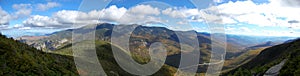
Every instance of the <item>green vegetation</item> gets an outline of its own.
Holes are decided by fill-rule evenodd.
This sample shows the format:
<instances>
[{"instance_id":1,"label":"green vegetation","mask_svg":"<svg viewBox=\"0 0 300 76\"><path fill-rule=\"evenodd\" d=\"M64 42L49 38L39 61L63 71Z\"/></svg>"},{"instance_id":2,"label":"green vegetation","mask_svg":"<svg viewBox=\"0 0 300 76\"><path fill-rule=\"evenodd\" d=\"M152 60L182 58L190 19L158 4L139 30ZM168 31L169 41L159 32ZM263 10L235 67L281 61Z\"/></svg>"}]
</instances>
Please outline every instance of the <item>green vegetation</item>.
<instances>
[{"instance_id":1,"label":"green vegetation","mask_svg":"<svg viewBox=\"0 0 300 76\"><path fill-rule=\"evenodd\" d=\"M266 48L257 48L259 49L251 50L247 51L247 52L242 54L235 58L226 60L224 63L223 72L227 72L240 66L248 62L257 56L261 51L265 49Z\"/></svg>"},{"instance_id":2,"label":"green vegetation","mask_svg":"<svg viewBox=\"0 0 300 76\"><path fill-rule=\"evenodd\" d=\"M36 45L33 47L42 47L43 51L50 51L54 53L69 56L73 56L72 49L72 35L75 36L89 35L95 31L95 37L97 41L96 44L99 61L103 64L104 68L109 75L116 75L109 72L128 75L128 73L122 70L116 63L111 52L111 45L107 42L111 40L110 39L112 30L115 25L113 24L104 23L102 24L89 25L81 28L76 29L72 29L56 32L52 34L46 38L34 41L29 41ZM166 61L166 65L162 69L165 69L165 72L161 70L157 73L165 73L167 73L163 75L171 74L176 71L174 67L178 67L180 60L181 56L180 45L189 47L194 45L188 44L180 44L179 40L175 32L182 33L191 32L195 31L173 31L166 28L158 27L152 27L140 26L135 29L131 35L130 42L129 41L130 48L130 52L133 56L132 57L136 61L142 64L144 64L150 61L150 58L148 50L150 44L156 42L161 42L165 45L168 52L168 56ZM266 39L263 37L258 40L253 41L254 37L234 36L228 36L227 52L225 65L224 66L226 72L238 67L239 66L250 61L252 59L261 51L257 50L245 52L249 50L242 50L243 48L255 45L262 42L268 41L274 39ZM201 55L200 56L200 63L209 63L211 45L210 34L201 33L197 33L197 37L199 42ZM200 66L198 72L198 73L202 73L206 72L206 66ZM184 39L193 41L192 35L185 34ZM267 70L261 67L257 67L259 72ZM222 46L219 40L214 42L217 42L217 46ZM132 28L132 24L125 27ZM182 48L185 53L189 53L184 50L187 48ZM266 69L274 64L270 65L265 67ZM66 42L61 43L65 38ZM96 26L96 29L92 28ZM277 61L280 62L280 60Z\"/></svg>"},{"instance_id":3,"label":"green vegetation","mask_svg":"<svg viewBox=\"0 0 300 76\"><path fill-rule=\"evenodd\" d=\"M299 45L300 45L300 39L296 40L296 41L279 45L268 48L264 50L256 57L249 62L236 69L233 70L224 75L243 76L259 75L263 75L269 68L281 62L282 60L287 59L287 61L284 65L279 74L281 76L298 76L300 73L300 49Z\"/></svg>"},{"instance_id":4,"label":"green vegetation","mask_svg":"<svg viewBox=\"0 0 300 76\"><path fill-rule=\"evenodd\" d=\"M280 72L280 75L283 76L288 76L286 75L293 76L299 76L300 74L300 50L299 45L300 47L300 41L298 40L297 42L293 42L291 43L292 45L288 48L295 49L293 50L289 53L288 60L285 64Z\"/></svg>"},{"instance_id":5,"label":"green vegetation","mask_svg":"<svg viewBox=\"0 0 300 76\"><path fill-rule=\"evenodd\" d=\"M131 76L132 75L128 73L121 68L117 63L114 58L111 47L112 45L110 43L103 41L96 41L96 47L98 58L103 68L104 69L108 76L117 75ZM152 75L157 76L170 76L174 74L177 70L176 68L166 65L165 65L156 73ZM72 47L70 45L66 45L69 47L64 47L60 49L55 51L54 53L62 54L67 55L72 55ZM141 57L134 57L135 60L140 63L143 63L143 61L139 61L144 59L138 59ZM79 42L81 43L77 43L74 45L79 44L84 44L84 42Z\"/></svg>"},{"instance_id":6,"label":"green vegetation","mask_svg":"<svg viewBox=\"0 0 300 76\"><path fill-rule=\"evenodd\" d=\"M78 75L75 64L74 63L72 55L72 49L71 45L67 45L53 52L57 54L50 53L46 53L29 46L23 43L21 43L12 39L9 39L2 35L0 35L0 57L0 76L7 75L48 75L52 76L71 75L71 76ZM111 49L111 45L109 43L102 41L96 41L96 46L98 58L104 69L106 73L110 76L120 75L124 75L126 76L131 75L119 67L113 56ZM156 73L152 75L159 76L170 76L177 72L177 69L173 67L166 65L165 65ZM80 73L85 71L81 70ZM140 59L135 59L138 60L142 60ZM62 55L57 55L60 54Z\"/></svg>"},{"instance_id":7,"label":"green vegetation","mask_svg":"<svg viewBox=\"0 0 300 76\"><path fill-rule=\"evenodd\" d=\"M46 53L36 49L27 45L11 39L6 38L6 36L0 35L0 69L0 76L7 75L23 75L27 76L36 75L48 75L52 76L57 75L78 75L76 68L74 65L73 58L69 56L65 56L61 55Z\"/></svg>"}]
</instances>

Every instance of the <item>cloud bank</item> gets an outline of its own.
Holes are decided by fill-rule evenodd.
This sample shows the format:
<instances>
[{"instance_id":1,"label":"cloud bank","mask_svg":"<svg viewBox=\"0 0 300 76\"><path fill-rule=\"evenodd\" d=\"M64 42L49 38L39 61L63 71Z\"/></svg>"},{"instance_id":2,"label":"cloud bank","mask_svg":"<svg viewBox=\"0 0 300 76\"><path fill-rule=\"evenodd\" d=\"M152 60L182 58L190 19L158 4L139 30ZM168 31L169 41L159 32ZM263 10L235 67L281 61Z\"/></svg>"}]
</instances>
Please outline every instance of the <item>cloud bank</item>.
<instances>
[{"instance_id":1,"label":"cloud bank","mask_svg":"<svg viewBox=\"0 0 300 76\"><path fill-rule=\"evenodd\" d=\"M273 27L284 28L289 28L299 30L300 28L300 0L270 0L269 3L255 3L250 0L245 1L239 1L224 3L219 5L213 6L203 9L180 7L175 7L162 9L148 5L137 5L130 8L120 7L113 5L101 10L96 10L85 12L74 10L62 10L55 12L50 16L36 15L31 15L32 11L45 11L53 8L62 6L61 4L54 2L50 2L43 4L16 4L11 7L17 11L11 14L10 14L5 11L0 7L0 28L7 28L11 20L18 18L27 18L20 24L16 24L13 28L21 29L44 28L72 28L74 23L76 28L84 25L98 23L106 22L110 22L124 24L141 24L151 22L170 22L170 20L163 17L167 16L172 19L183 20L172 23L175 25L187 25L192 22L206 23L214 23L221 24L227 26L238 26L236 27L226 27L225 26L226 30L242 32L255 32L253 28L248 26L259 26L256 28L269 28ZM224 2L223 0L214 0L219 3Z\"/></svg>"}]
</instances>

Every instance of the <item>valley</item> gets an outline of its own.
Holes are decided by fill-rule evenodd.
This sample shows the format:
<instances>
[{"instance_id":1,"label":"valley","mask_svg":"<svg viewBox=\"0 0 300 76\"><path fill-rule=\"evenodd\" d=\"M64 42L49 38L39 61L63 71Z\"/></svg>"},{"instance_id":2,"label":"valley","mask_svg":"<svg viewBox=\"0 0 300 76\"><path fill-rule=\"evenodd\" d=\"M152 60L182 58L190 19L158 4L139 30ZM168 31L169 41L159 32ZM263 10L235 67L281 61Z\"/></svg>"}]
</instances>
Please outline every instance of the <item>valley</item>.
<instances>
[{"instance_id":1,"label":"valley","mask_svg":"<svg viewBox=\"0 0 300 76\"><path fill-rule=\"evenodd\" d=\"M130 50L132 55L133 53L133 58L137 61L142 64L146 63L151 59L147 51L151 43L156 42L160 42L164 43L167 47L168 55L165 64L171 68L178 68L180 60L181 54L180 49L180 45L183 45L189 47L189 44L179 44L179 40L175 34L175 32L186 32L184 31L173 31L162 27L158 27L138 26L131 35L130 43ZM109 43L110 41L111 33L114 26L121 26L119 25L110 24L106 23L101 23L103 24L90 25L80 28L76 29L72 29L56 32L43 37L37 37L38 39L23 38L21 37L19 41L26 43L29 45L46 52L64 55L73 56L72 49L71 50L72 44L72 34L79 35L77 36L88 34L92 32L96 33L95 38L97 42L102 42ZM263 50L266 48L285 42L286 39L293 39L288 37L258 37L231 35L227 35L227 48L223 70L223 72L227 72L238 67L248 62L254 58ZM197 37L200 45L199 44L200 57L199 61L200 61L199 65L198 73L205 73L207 66L202 64L209 64L209 61L211 53L210 51L211 47L210 34L206 33L197 33ZM129 28L133 25L124 25ZM96 30L90 29L92 27L96 27ZM187 34L184 38L190 38ZM75 30L80 32L71 32ZM193 31L186 31L189 32L195 32Z\"/></svg>"},{"instance_id":2,"label":"valley","mask_svg":"<svg viewBox=\"0 0 300 76\"><path fill-rule=\"evenodd\" d=\"M0 0L0 76L300 76L300 0Z\"/></svg>"}]
</instances>

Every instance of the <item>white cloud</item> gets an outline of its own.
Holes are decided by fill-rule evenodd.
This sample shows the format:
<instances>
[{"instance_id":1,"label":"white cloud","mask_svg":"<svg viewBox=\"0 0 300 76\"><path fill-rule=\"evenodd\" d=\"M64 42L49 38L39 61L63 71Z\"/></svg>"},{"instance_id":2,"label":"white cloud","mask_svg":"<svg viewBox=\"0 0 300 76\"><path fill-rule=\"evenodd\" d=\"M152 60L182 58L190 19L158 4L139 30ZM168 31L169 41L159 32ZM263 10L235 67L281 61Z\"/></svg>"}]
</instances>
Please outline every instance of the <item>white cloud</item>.
<instances>
[{"instance_id":1,"label":"white cloud","mask_svg":"<svg viewBox=\"0 0 300 76\"><path fill-rule=\"evenodd\" d=\"M29 17L27 20L23 21L23 25L27 27L52 27L61 25L62 24L58 23L58 21L52 18L50 18L46 16L34 15L36 16Z\"/></svg>"},{"instance_id":2,"label":"white cloud","mask_svg":"<svg viewBox=\"0 0 300 76\"><path fill-rule=\"evenodd\" d=\"M196 9L190 9L184 8L180 10L183 14L183 15L187 17L194 16L201 15L201 11L195 8Z\"/></svg>"},{"instance_id":3,"label":"white cloud","mask_svg":"<svg viewBox=\"0 0 300 76\"><path fill-rule=\"evenodd\" d=\"M202 11L199 10L194 8L190 9L186 8L168 8L163 10L162 9L162 13L165 15L167 15L174 18L184 18L187 19L185 18L195 17L199 17L200 16Z\"/></svg>"},{"instance_id":4,"label":"white cloud","mask_svg":"<svg viewBox=\"0 0 300 76\"><path fill-rule=\"evenodd\" d=\"M24 26L20 24L16 24L12 27L15 28L19 28Z\"/></svg>"},{"instance_id":5,"label":"white cloud","mask_svg":"<svg viewBox=\"0 0 300 76\"><path fill-rule=\"evenodd\" d=\"M114 5L111 6L105 9L101 10L95 10L88 12L75 11L67 10L58 11L57 13L54 13L53 18L57 20L59 23L66 24L76 23L81 24L96 23L100 21L103 21L114 22L118 21L121 16L127 11L127 9L123 7L119 8Z\"/></svg>"},{"instance_id":6,"label":"white cloud","mask_svg":"<svg viewBox=\"0 0 300 76\"><path fill-rule=\"evenodd\" d=\"M212 8L201 10L193 8L192 9L188 8L168 8L164 10L162 10L162 13L169 16L173 18L179 18L187 20L191 22L210 22L222 24L231 24L238 23L238 22L231 18L223 16L216 15L211 13L210 12L214 10L215 11L216 11L215 7L212 7Z\"/></svg>"},{"instance_id":7,"label":"white cloud","mask_svg":"<svg viewBox=\"0 0 300 76\"><path fill-rule=\"evenodd\" d=\"M298 0L268 0L273 3L280 4L281 6L290 7L300 7L300 1Z\"/></svg>"},{"instance_id":8,"label":"white cloud","mask_svg":"<svg viewBox=\"0 0 300 76\"><path fill-rule=\"evenodd\" d=\"M227 24L234 24L239 23L233 19L229 17L223 17L225 16L221 17L222 19L222 23Z\"/></svg>"},{"instance_id":9,"label":"white cloud","mask_svg":"<svg viewBox=\"0 0 300 76\"><path fill-rule=\"evenodd\" d=\"M300 14L299 16L300 11L300 9L299 7L295 7L298 1L299 0L270 0L270 3L258 4L256 4L250 0L246 1L243 1L231 2L224 4L218 5L220 6L215 6L205 9L206 10L214 13L211 15L222 17L224 23L228 23L228 22L232 23L232 20L239 22L241 22L251 24L262 26L280 26L285 27L289 26L288 21L291 20L300 20ZM295 5L287 6L287 5L289 4L293 4ZM286 20L280 19L278 18L286 18ZM217 8L218 10L213 9L211 8ZM226 18L229 19L233 19L231 20L226 20Z\"/></svg>"},{"instance_id":10,"label":"white cloud","mask_svg":"<svg viewBox=\"0 0 300 76\"><path fill-rule=\"evenodd\" d=\"M187 17L183 15L183 13L175 9L171 8L168 8L164 10L163 9L162 13L171 17L176 18L185 18Z\"/></svg>"},{"instance_id":11,"label":"white cloud","mask_svg":"<svg viewBox=\"0 0 300 76\"><path fill-rule=\"evenodd\" d=\"M129 9L122 7L118 7L114 5L102 10L95 10L87 12L83 12L74 10L62 10L54 13L50 16L33 15L24 21L23 20L23 24L13 26L13 28L24 29L31 29L36 27L43 28L68 28L72 27L73 23L83 25L102 22L114 22L128 24L137 24L151 22L167 22L176 24L180 25L184 25L188 24L188 21L205 22L225 24L229 24L233 26L241 26L243 27L227 27L225 31L230 31L230 33L255 32L254 29L250 29L245 25L249 24L258 25L264 27L274 26L287 27L295 29L300 29L300 23L295 21L300 21L300 7L299 0L270 0L270 3L257 4L252 2L251 0L247 1L241 1L231 2L223 4L217 6L213 6L206 9L186 8L185 7L179 8L180 7L162 9L156 8L149 5L138 5L133 7ZM17 11L11 14L9 14L0 8L0 29L8 27L2 24L8 24L10 20L15 19L19 17L25 17L30 15L34 6L36 10L45 11L55 7L62 6L58 3L53 2L49 2L45 4L30 5L32 4L14 4L13 8ZM178 21L172 22L163 16L161 15L166 15L173 19L178 19ZM221 2L224 0L213 0L216 2ZM184 29L185 26L178 27L178 29ZM293 24L289 21L294 21ZM240 24L245 24L243 25L238 25ZM199 29L198 27L194 29Z\"/></svg>"},{"instance_id":12,"label":"white cloud","mask_svg":"<svg viewBox=\"0 0 300 76\"><path fill-rule=\"evenodd\" d=\"M98 23L102 21L107 21L114 22L118 20L127 10L125 7L118 8L114 5L102 10L94 10L89 12L85 12L69 10L62 10L55 13L50 17L46 16L36 15L30 17L24 21L23 20L23 25L26 27L36 27L53 28L70 28L75 23L81 26L84 25L89 24Z\"/></svg>"},{"instance_id":13,"label":"white cloud","mask_svg":"<svg viewBox=\"0 0 300 76\"><path fill-rule=\"evenodd\" d=\"M297 15L300 13L300 9L293 6L284 6L278 2L279 0L268 3L260 4L256 4L249 0L250 1L241 1L225 3L218 6L213 6L209 8L198 10L200 9L180 8L173 8L161 9L153 7L149 5L139 5L135 6L130 9L127 9L123 7L118 7L114 5L102 10L95 10L88 12L65 10L59 11L55 13L50 17L44 16L33 16L23 22L25 26L44 27L71 27L72 23L82 24L82 25L91 23L106 22L113 22L131 24L135 23L136 24L151 22L169 22L165 19L161 18L161 15L165 15L169 16L173 18L188 19L187 21L210 22L214 23L227 24L234 24L238 25L240 23L252 24L262 26L278 26L285 27L287 26L293 28L299 28L298 23L292 23L287 22L293 20L300 21L300 15ZM186 22L182 22L178 21L173 23L182 24L186 24ZM15 7L15 9L22 9L21 7ZM285 19L281 19L279 18L287 18ZM244 28L243 30L248 30Z\"/></svg>"},{"instance_id":14,"label":"white cloud","mask_svg":"<svg viewBox=\"0 0 300 76\"><path fill-rule=\"evenodd\" d=\"M240 27L240 30L244 32L252 32L251 29L250 29L246 27Z\"/></svg>"},{"instance_id":15,"label":"white cloud","mask_svg":"<svg viewBox=\"0 0 300 76\"><path fill-rule=\"evenodd\" d=\"M76 23L74 22L77 21L76 18L79 19L81 19L78 17L86 17L86 14L82 12L76 11L66 10L63 10L59 11L53 14L53 19L58 22L66 24Z\"/></svg>"},{"instance_id":16,"label":"white cloud","mask_svg":"<svg viewBox=\"0 0 300 76\"><path fill-rule=\"evenodd\" d=\"M161 13L160 9L153 7L149 5L139 5L135 6L130 9L127 9L123 7L118 7L114 5L102 10L94 10L89 12L85 12L70 10L62 10L55 13L50 17L46 16L35 15L30 17L24 21L23 20L23 25L26 27L41 27L50 28L48 27L55 28L66 28L71 27L75 23L79 25L83 25L96 23L103 22L117 22L121 24L140 24L148 22L159 22L166 21L161 19L160 20L159 16Z\"/></svg>"},{"instance_id":17,"label":"white cloud","mask_svg":"<svg viewBox=\"0 0 300 76\"><path fill-rule=\"evenodd\" d=\"M15 4L11 7L17 11L12 14L10 14L4 10L3 10L1 6L0 7L0 28L1 30L6 29L10 29L9 25L8 27L10 21L16 19L28 16L31 14L32 10L31 4Z\"/></svg>"},{"instance_id":18,"label":"white cloud","mask_svg":"<svg viewBox=\"0 0 300 76\"><path fill-rule=\"evenodd\" d=\"M30 30L32 28L30 27L25 27L24 25L20 24L16 24L11 28L17 29L26 30Z\"/></svg>"},{"instance_id":19,"label":"white cloud","mask_svg":"<svg viewBox=\"0 0 300 76\"><path fill-rule=\"evenodd\" d=\"M123 7L119 8L114 5L110 6L110 7L103 10L103 15L99 17L102 17L99 19L106 21L116 21L122 17L127 11L127 9ZM90 13L95 14L100 14L95 11L94 12L90 12Z\"/></svg>"},{"instance_id":20,"label":"white cloud","mask_svg":"<svg viewBox=\"0 0 300 76\"><path fill-rule=\"evenodd\" d=\"M49 9L52 8L60 6L60 4L55 2L49 2L46 4L38 4L34 5L30 4L22 4L24 3L18 4L14 4L13 3L12 8L16 10L13 14L12 12L13 16L13 19L17 19L26 17L30 16L33 10L33 8L36 8L37 10L44 11Z\"/></svg>"},{"instance_id":21,"label":"white cloud","mask_svg":"<svg viewBox=\"0 0 300 76\"><path fill-rule=\"evenodd\" d=\"M49 2L46 4L37 4L36 8L38 9L36 10L45 11L52 8L62 6L58 3L54 2Z\"/></svg>"},{"instance_id":22,"label":"white cloud","mask_svg":"<svg viewBox=\"0 0 300 76\"><path fill-rule=\"evenodd\" d=\"M17 17L25 17L30 15L32 11L31 9L21 9L16 12L15 13Z\"/></svg>"},{"instance_id":23,"label":"white cloud","mask_svg":"<svg viewBox=\"0 0 300 76\"><path fill-rule=\"evenodd\" d=\"M212 22L225 23L221 21L222 19L227 23L236 23L236 21L231 18L223 17L221 17L207 13L207 11L205 10L192 9L184 8L168 8L163 10L158 8L153 7L149 5L138 5L133 7L129 9L127 9L123 7L118 8L118 7L114 5L102 10L94 10L89 12L85 12L68 10L62 10L55 13L50 17L37 15L29 18L23 22L23 25L33 27L52 27L63 28L70 27L74 23L83 25L92 23L107 22L116 22L122 24L141 24L149 22L168 22L168 20L166 19L162 19L161 16L163 15L170 16L170 18L180 18L181 21L173 22L179 25L185 25L189 23L184 20L188 19L190 19L186 21L201 21L206 20Z\"/></svg>"},{"instance_id":24,"label":"white cloud","mask_svg":"<svg viewBox=\"0 0 300 76\"><path fill-rule=\"evenodd\" d=\"M228 31L232 31L236 30L236 28L230 27L226 27L225 30Z\"/></svg>"},{"instance_id":25,"label":"white cloud","mask_svg":"<svg viewBox=\"0 0 300 76\"><path fill-rule=\"evenodd\" d=\"M189 23L185 21L180 21L178 22L176 23L180 25L185 25Z\"/></svg>"},{"instance_id":26,"label":"white cloud","mask_svg":"<svg viewBox=\"0 0 300 76\"><path fill-rule=\"evenodd\" d=\"M18 10L19 9L23 9L32 8L31 4L13 4L12 8L13 6L13 8Z\"/></svg>"},{"instance_id":27,"label":"white cloud","mask_svg":"<svg viewBox=\"0 0 300 76\"><path fill-rule=\"evenodd\" d=\"M126 13L118 20L117 21L118 23L123 24L141 24L149 22L161 22L162 20L158 17L157 16L143 15L139 14L135 15L131 13Z\"/></svg>"},{"instance_id":28,"label":"white cloud","mask_svg":"<svg viewBox=\"0 0 300 76\"><path fill-rule=\"evenodd\" d=\"M234 18L236 19L240 22L246 22L244 23L254 24L262 26L271 26L275 24L275 23L272 22L271 19L259 14L249 14L245 15L241 15Z\"/></svg>"},{"instance_id":29,"label":"white cloud","mask_svg":"<svg viewBox=\"0 0 300 76\"><path fill-rule=\"evenodd\" d=\"M153 7L149 5L138 5L136 6L135 6L126 11L127 12L121 15L123 16L119 18L121 19L119 19L115 22L118 22L122 24L141 24L149 22L161 22L165 20L162 20L159 16L161 13L160 9L158 8Z\"/></svg>"},{"instance_id":30,"label":"white cloud","mask_svg":"<svg viewBox=\"0 0 300 76\"><path fill-rule=\"evenodd\" d=\"M29 4L22 4L24 3L18 4L14 4L13 3L12 8L16 10L17 11L13 13L13 19L23 18L26 17L30 16L33 10L33 8L36 8L37 10L44 11L49 9L52 8L60 6L60 4L55 2L49 2L46 4L42 4L40 3L35 5Z\"/></svg>"},{"instance_id":31,"label":"white cloud","mask_svg":"<svg viewBox=\"0 0 300 76\"><path fill-rule=\"evenodd\" d=\"M89 12L85 12L69 10L65 10L59 11L53 14L53 18L57 19L58 22L63 23L75 23L76 20L76 23L91 23L99 21L105 21L114 22L118 20L127 10L127 9L123 7L119 8L114 5L111 6L105 9L101 10L93 10Z\"/></svg>"},{"instance_id":32,"label":"white cloud","mask_svg":"<svg viewBox=\"0 0 300 76\"><path fill-rule=\"evenodd\" d=\"M29 30L33 28L30 27L23 27L18 29L25 30Z\"/></svg>"},{"instance_id":33,"label":"white cloud","mask_svg":"<svg viewBox=\"0 0 300 76\"><path fill-rule=\"evenodd\" d=\"M9 24L9 22L12 18L10 14L9 14L4 10L0 7L0 26L7 25Z\"/></svg>"},{"instance_id":34,"label":"white cloud","mask_svg":"<svg viewBox=\"0 0 300 76\"><path fill-rule=\"evenodd\" d=\"M223 0L213 0L214 2L219 3L223 2Z\"/></svg>"},{"instance_id":35,"label":"white cloud","mask_svg":"<svg viewBox=\"0 0 300 76\"><path fill-rule=\"evenodd\" d=\"M159 15L160 13L160 9L152 7L153 6L147 5L138 5L136 6L131 8L128 12L133 14L146 15Z\"/></svg>"},{"instance_id":36,"label":"white cloud","mask_svg":"<svg viewBox=\"0 0 300 76\"><path fill-rule=\"evenodd\" d=\"M16 10L18 10L14 13L15 15L14 19L15 18L26 17L30 15L32 12L32 8L31 4L14 4L12 7Z\"/></svg>"},{"instance_id":37,"label":"white cloud","mask_svg":"<svg viewBox=\"0 0 300 76\"><path fill-rule=\"evenodd\" d=\"M1 30L5 30L9 29L8 25L0 25L0 33L1 31Z\"/></svg>"}]
</instances>

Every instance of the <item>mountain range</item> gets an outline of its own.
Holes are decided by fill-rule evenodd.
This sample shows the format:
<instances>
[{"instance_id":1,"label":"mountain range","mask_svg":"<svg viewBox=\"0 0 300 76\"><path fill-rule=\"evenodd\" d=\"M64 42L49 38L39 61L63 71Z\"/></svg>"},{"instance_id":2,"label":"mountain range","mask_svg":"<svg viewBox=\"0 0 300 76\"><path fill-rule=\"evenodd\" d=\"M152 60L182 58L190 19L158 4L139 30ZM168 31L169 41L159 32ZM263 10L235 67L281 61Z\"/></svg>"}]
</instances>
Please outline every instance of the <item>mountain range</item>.
<instances>
[{"instance_id":1,"label":"mountain range","mask_svg":"<svg viewBox=\"0 0 300 76\"><path fill-rule=\"evenodd\" d=\"M55 53L47 53L37 49L33 47L15 40L11 38L7 38L6 36L2 35L0 35L0 68L0 74L1 76L22 75L30 76L34 75L43 76L47 75L54 76L60 76L64 75L71 76L88 75L93 75L93 73L90 73L87 68L77 69L74 60L73 56L69 55L65 52L72 51L70 47L61 48L59 52ZM111 76L128 75L133 75L121 69L115 60L114 60L111 48L112 45L104 41L96 41L97 48L96 48L99 61L102 65L107 75ZM175 73L176 69L167 65L163 65L163 66L159 71L152 75L161 76L169 76ZM97 65L94 63L90 63L92 62L87 61L88 65ZM83 43L85 42L80 42L77 44ZM140 63L142 61L136 60Z\"/></svg>"},{"instance_id":2,"label":"mountain range","mask_svg":"<svg viewBox=\"0 0 300 76\"><path fill-rule=\"evenodd\" d=\"M108 23L103 23L99 24L89 25L87 26L75 29L70 29L53 33L46 36L42 36L38 37L36 36L28 37L28 36L17 38L17 40L19 40L30 45L42 50L47 51L52 51L57 49L72 42L72 35L82 35L87 34L93 32L95 32L96 40L99 40L110 41L111 34L114 26L123 26L121 25L110 24ZM132 40L135 39L140 39L141 41L136 40L135 43L139 42L140 43L148 43L154 42L155 38L159 38L162 40L166 41L166 43L179 43L178 37L176 36L175 32L193 32L197 33L197 37L200 45L202 45L199 47L205 47L209 49L211 49L209 47L211 42L210 35L212 34L202 32L190 31L173 31L168 29L164 27L154 27L142 26L138 26L133 32L131 36ZM227 37L227 43L228 53L232 53L241 52L241 50L246 49L246 48L272 41L272 45L274 45L282 43L286 41L287 40L293 39L293 37L278 37L258 36L254 36L234 35L226 35ZM123 25L127 27L128 28L130 28L137 25ZM97 29L90 29L91 27L95 27ZM80 32L74 32L74 33L71 31L82 31ZM188 34L186 38L190 37L188 36ZM126 28L125 29L122 30L126 30ZM130 41L133 42L135 41Z\"/></svg>"},{"instance_id":3,"label":"mountain range","mask_svg":"<svg viewBox=\"0 0 300 76\"><path fill-rule=\"evenodd\" d=\"M100 59L101 64L104 62L106 62L113 65L107 65L106 70L109 69L114 71L112 72L117 72L121 75L128 74L120 69L114 69L110 67L118 66L115 62L112 55L111 50L109 45L112 32L115 26L124 26L128 28L132 28L135 26L137 26L131 35L129 43L130 47L130 51L136 61L142 64L146 63L150 61L150 57L147 50L149 47L149 45L155 42L161 42L165 45L168 52L166 61L163 70L162 74L166 75L170 75L175 72L179 65L181 54L185 53L190 54L194 54L187 52L180 52L180 46L182 45L190 47L194 45L180 43L180 42L175 32L185 33L190 32L196 33L199 45L200 57L199 64L208 63L211 56L211 34L207 33L192 31L175 31L162 27L154 27L135 25L118 25L106 23L97 24L89 25L80 28L74 29L70 29L53 33L46 36L31 36L21 37L16 40L27 44L38 49L48 53L52 53L61 55L72 56L72 38L75 36L81 36L89 34L95 31L95 39L97 44L97 48L107 48L102 51L97 51L96 55L107 56L108 59ZM260 55L263 49L271 47L285 42L285 41L294 38L288 37L277 37L255 36L231 35L225 35L227 36L225 64L223 69L225 73L229 71L234 70L240 66L249 62L256 58L257 55ZM207 66L199 66L198 73L205 73ZM222 46L222 41L215 41L218 46ZM193 36L185 34L184 38L188 39ZM97 29L90 29L95 27ZM104 54L98 52L105 52ZM126 28L122 30L127 30Z\"/></svg>"}]
</instances>

